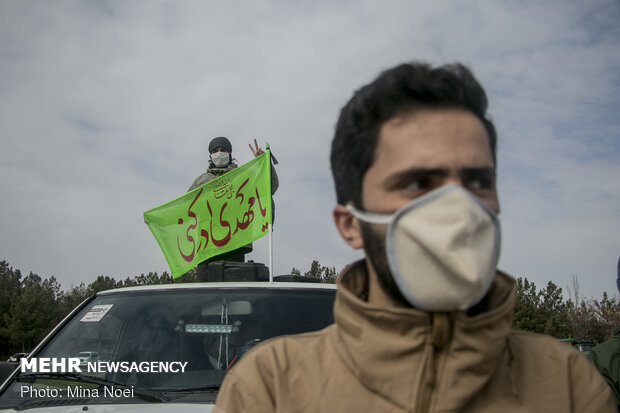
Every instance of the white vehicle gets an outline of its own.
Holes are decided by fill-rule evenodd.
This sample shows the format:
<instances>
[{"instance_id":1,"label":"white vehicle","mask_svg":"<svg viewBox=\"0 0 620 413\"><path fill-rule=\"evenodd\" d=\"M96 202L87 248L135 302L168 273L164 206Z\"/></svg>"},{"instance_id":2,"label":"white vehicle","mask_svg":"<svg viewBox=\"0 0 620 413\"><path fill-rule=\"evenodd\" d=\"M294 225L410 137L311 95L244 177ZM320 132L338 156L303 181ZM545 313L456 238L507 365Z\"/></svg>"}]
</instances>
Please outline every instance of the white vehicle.
<instances>
[{"instance_id":1,"label":"white vehicle","mask_svg":"<svg viewBox=\"0 0 620 413\"><path fill-rule=\"evenodd\" d=\"M95 361L99 359L99 355L97 352L89 351L82 351L77 354L77 358L81 359L80 360L80 365L84 366L85 365L89 362L91 362Z\"/></svg>"},{"instance_id":2,"label":"white vehicle","mask_svg":"<svg viewBox=\"0 0 620 413\"><path fill-rule=\"evenodd\" d=\"M253 346L271 337L322 329L333 322L332 310L336 287L332 284L289 282L277 282L272 282L233 282L178 284L123 288L100 292L83 303L61 322L28 356L28 360L82 358L82 353L87 352L89 370L80 362L81 371L16 371L0 386L0 411L73 412L140 412L144 411L211 412L220 385L228 369Z\"/></svg>"}]
</instances>

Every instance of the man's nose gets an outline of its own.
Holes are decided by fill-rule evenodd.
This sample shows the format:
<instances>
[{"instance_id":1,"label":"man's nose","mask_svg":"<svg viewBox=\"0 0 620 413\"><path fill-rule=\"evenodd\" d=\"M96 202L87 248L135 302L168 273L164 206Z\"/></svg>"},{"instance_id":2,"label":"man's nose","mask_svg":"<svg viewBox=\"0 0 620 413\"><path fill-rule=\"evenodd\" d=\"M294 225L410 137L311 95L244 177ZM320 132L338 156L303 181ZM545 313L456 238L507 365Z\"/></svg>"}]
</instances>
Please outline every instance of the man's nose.
<instances>
[{"instance_id":1,"label":"man's nose","mask_svg":"<svg viewBox=\"0 0 620 413\"><path fill-rule=\"evenodd\" d=\"M451 177L447 177L442 184L442 185L446 185L451 184L460 187L465 188L462 178L458 177L454 177L450 176Z\"/></svg>"}]
</instances>

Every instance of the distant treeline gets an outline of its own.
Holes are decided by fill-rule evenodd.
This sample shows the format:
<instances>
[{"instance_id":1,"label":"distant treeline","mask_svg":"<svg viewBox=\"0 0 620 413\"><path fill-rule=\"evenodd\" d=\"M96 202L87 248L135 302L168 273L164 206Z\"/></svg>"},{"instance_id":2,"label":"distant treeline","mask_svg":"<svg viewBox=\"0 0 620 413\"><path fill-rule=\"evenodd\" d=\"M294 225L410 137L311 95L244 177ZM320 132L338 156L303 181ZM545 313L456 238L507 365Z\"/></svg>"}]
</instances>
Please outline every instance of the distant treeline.
<instances>
[{"instance_id":1,"label":"distant treeline","mask_svg":"<svg viewBox=\"0 0 620 413\"><path fill-rule=\"evenodd\" d=\"M174 279L167 271L159 275L155 271L122 280L117 280L108 276L98 276L89 286L82 283L66 291L61 291L60 285L54 276L44 279L39 275L31 273L24 277L19 269L14 269L5 261L0 261L0 361L4 361L9 356L17 352L29 352L60 321L72 310L84 300L97 292L109 289L132 286L191 282L195 282L195 270L191 271L181 277Z\"/></svg>"},{"instance_id":2,"label":"distant treeline","mask_svg":"<svg viewBox=\"0 0 620 413\"><path fill-rule=\"evenodd\" d=\"M608 294L604 292L601 299L586 299L581 296L578 279L573 275L572 285L568 287L568 294L570 298L566 301L562 289L550 281L545 288L538 290L533 282L528 281L525 277L517 278L518 284L517 297L513 319L513 328L526 331L548 334L558 338L589 338L598 343L611 338L614 329L620 322L620 303L614 298L609 298Z\"/></svg>"},{"instance_id":3,"label":"distant treeline","mask_svg":"<svg viewBox=\"0 0 620 413\"><path fill-rule=\"evenodd\" d=\"M63 318L82 301L99 291L121 287L172 283L195 282L195 274L193 270L174 280L167 271L159 275L155 271L118 281L109 276L98 276L89 286L82 283L63 292L55 277L44 278L32 273L24 277L19 269L14 269L5 261L0 261L0 361L17 352L29 352ZM562 290L550 281L544 289L539 290L524 277L518 279L518 291L512 327L522 330L548 334L558 338L575 337L590 338L599 343L610 337L615 326L620 323L619 311L620 306L615 298L610 299L605 292L601 300L580 298L578 281L574 277L569 299L565 300ZM334 282L337 273L334 267L322 267L317 260L313 260L308 271L304 275L318 277L324 282ZM302 275L302 271L294 267L290 273Z\"/></svg>"}]
</instances>

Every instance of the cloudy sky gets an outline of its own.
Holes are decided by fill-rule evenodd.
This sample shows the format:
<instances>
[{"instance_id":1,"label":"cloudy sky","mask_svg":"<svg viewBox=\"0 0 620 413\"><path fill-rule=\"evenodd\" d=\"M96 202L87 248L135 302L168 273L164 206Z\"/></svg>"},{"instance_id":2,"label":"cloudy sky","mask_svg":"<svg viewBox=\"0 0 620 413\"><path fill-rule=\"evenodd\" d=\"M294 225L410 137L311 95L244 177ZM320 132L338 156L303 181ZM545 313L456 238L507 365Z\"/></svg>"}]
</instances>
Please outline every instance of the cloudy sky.
<instances>
[{"instance_id":1,"label":"cloudy sky","mask_svg":"<svg viewBox=\"0 0 620 413\"><path fill-rule=\"evenodd\" d=\"M103 274L119 278L168 269L162 254L142 218L143 212L181 194L206 167L207 145L212 136L225 135L234 143L234 155L241 164L251 159L249 141L269 142L277 159L281 186L276 196L277 214L273 237L275 274L288 273L293 266L306 271L313 259L338 269L362 255L340 240L330 218L335 199L328 162L330 143L338 111L356 89L395 64L416 59L437 64L460 61L470 66L488 92L491 113L499 133L499 189L502 207L503 245L500 267L515 276L525 276L541 287L551 280L565 289L577 275L583 295L598 297L605 291L615 295L615 269L620 251L620 4L619 0L487 1L256 1L234 2L198 1L38 1L0 0L0 259L23 271L56 277L65 289ZM267 263L267 240L259 240L249 258Z\"/></svg>"}]
</instances>

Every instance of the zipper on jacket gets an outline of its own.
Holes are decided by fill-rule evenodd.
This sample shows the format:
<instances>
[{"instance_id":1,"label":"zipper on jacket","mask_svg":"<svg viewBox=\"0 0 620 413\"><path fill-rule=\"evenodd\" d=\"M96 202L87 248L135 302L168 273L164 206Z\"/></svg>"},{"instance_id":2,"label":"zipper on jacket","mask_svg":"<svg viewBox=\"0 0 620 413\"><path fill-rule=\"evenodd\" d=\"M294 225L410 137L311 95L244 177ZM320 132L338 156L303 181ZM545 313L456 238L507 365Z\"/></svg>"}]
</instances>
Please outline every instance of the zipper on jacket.
<instances>
[{"instance_id":1,"label":"zipper on jacket","mask_svg":"<svg viewBox=\"0 0 620 413\"><path fill-rule=\"evenodd\" d=\"M428 413L432 397L436 386L437 376L437 368L440 354L447 344L450 338L451 324L450 319L447 313L431 313L431 331L424 349L424 366L421 383L417 393L418 397L415 413Z\"/></svg>"}]
</instances>

